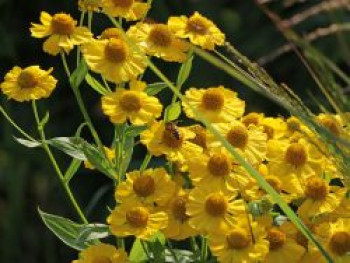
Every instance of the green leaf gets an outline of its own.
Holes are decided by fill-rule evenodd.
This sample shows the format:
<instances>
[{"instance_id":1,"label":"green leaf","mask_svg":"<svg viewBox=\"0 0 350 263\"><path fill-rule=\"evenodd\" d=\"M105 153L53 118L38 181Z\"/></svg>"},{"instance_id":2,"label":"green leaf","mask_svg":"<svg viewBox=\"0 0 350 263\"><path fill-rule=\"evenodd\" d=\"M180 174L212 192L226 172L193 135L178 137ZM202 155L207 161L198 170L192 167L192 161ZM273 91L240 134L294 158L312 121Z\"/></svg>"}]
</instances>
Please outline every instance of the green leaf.
<instances>
[{"instance_id":1,"label":"green leaf","mask_svg":"<svg viewBox=\"0 0 350 263\"><path fill-rule=\"evenodd\" d=\"M200 257L196 257L195 259L195 254L194 256L193 252L187 250L173 249L165 249L165 262L174 262L174 254L175 254L178 260L178 262L184 262L182 263L189 262L198 262L199 258Z\"/></svg>"},{"instance_id":2,"label":"green leaf","mask_svg":"<svg viewBox=\"0 0 350 263\"><path fill-rule=\"evenodd\" d=\"M129 126L125 131L125 135L131 137L137 137L142 132L147 129L147 126L143 125L142 126L132 125L133 126Z\"/></svg>"},{"instance_id":3,"label":"green leaf","mask_svg":"<svg viewBox=\"0 0 350 263\"><path fill-rule=\"evenodd\" d=\"M45 225L63 242L67 245L73 248L78 250L82 250L87 248L89 244L92 244L92 242L87 242L84 240L77 242L77 238L80 234L83 225L78 224L68 219L54 215L43 212L39 209L37 209Z\"/></svg>"},{"instance_id":4,"label":"green leaf","mask_svg":"<svg viewBox=\"0 0 350 263\"><path fill-rule=\"evenodd\" d=\"M160 263L166 262L165 261L165 249L162 243L161 243L158 239L153 242L148 242L148 246L150 251L152 252L153 258L153 262Z\"/></svg>"},{"instance_id":5,"label":"green leaf","mask_svg":"<svg viewBox=\"0 0 350 263\"><path fill-rule=\"evenodd\" d=\"M132 262L146 262L147 260L147 256L143 249L140 239L136 239L134 242L129 256L129 260Z\"/></svg>"},{"instance_id":6,"label":"green leaf","mask_svg":"<svg viewBox=\"0 0 350 263\"><path fill-rule=\"evenodd\" d=\"M146 89L145 90L146 93L151 96L155 96L156 95L168 86L166 83L162 82L160 82L156 83L148 84Z\"/></svg>"},{"instance_id":7,"label":"green leaf","mask_svg":"<svg viewBox=\"0 0 350 263\"><path fill-rule=\"evenodd\" d=\"M73 159L70 165L66 171L64 175L64 179L66 183L67 183L71 180L78 170L80 166L82 161L77 159Z\"/></svg>"},{"instance_id":8,"label":"green leaf","mask_svg":"<svg viewBox=\"0 0 350 263\"><path fill-rule=\"evenodd\" d=\"M84 141L81 144L81 148L85 156L90 163L98 170L112 179L115 179L116 172L110 163L106 158L105 154L101 152L94 146Z\"/></svg>"},{"instance_id":9,"label":"green leaf","mask_svg":"<svg viewBox=\"0 0 350 263\"><path fill-rule=\"evenodd\" d=\"M16 138L18 137L13 136L16 141L22 145L23 145L29 148L33 148L41 146L41 142L37 141L29 140L21 138Z\"/></svg>"},{"instance_id":10,"label":"green leaf","mask_svg":"<svg viewBox=\"0 0 350 263\"><path fill-rule=\"evenodd\" d=\"M122 174L125 174L127 169L128 168L131 161L132 156L133 152L134 144L134 136L126 136L124 142L123 151L123 155L121 168Z\"/></svg>"},{"instance_id":11,"label":"green leaf","mask_svg":"<svg viewBox=\"0 0 350 263\"><path fill-rule=\"evenodd\" d=\"M177 87L183 87L181 86L185 83L189 76L192 69L193 59L194 58L192 54L181 66L179 72L177 79Z\"/></svg>"},{"instance_id":12,"label":"green leaf","mask_svg":"<svg viewBox=\"0 0 350 263\"><path fill-rule=\"evenodd\" d=\"M181 104L178 102L171 104L170 105L166 107L164 115L166 121L168 121L168 122L176 120L180 116L181 112Z\"/></svg>"},{"instance_id":13,"label":"green leaf","mask_svg":"<svg viewBox=\"0 0 350 263\"><path fill-rule=\"evenodd\" d=\"M102 95L104 95L108 92L104 86L97 80L89 74L86 74L85 79L89 86L95 90L97 92Z\"/></svg>"},{"instance_id":14,"label":"green leaf","mask_svg":"<svg viewBox=\"0 0 350 263\"><path fill-rule=\"evenodd\" d=\"M79 65L74 71L70 77L69 81L72 87L77 88L78 88L85 78L88 72L88 67L84 59L82 59L79 64Z\"/></svg>"},{"instance_id":15,"label":"green leaf","mask_svg":"<svg viewBox=\"0 0 350 263\"><path fill-rule=\"evenodd\" d=\"M107 237L111 234L109 230L109 226L104 224L89 224L81 227L78 237L76 239L76 243L78 243L90 241L98 239L106 238Z\"/></svg>"},{"instance_id":16,"label":"green leaf","mask_svg":"<svg viewBox=\"0 0 350 263\"><path fill-rule=\"evenodd\" d=\"M79 160L84 161L87 159L85 156L84 152L82 151L81 146L84 141L83 139L75 137L56 137L58 138L53 138L46 141L48 144L62 151L68 155L74 158Z\"/></svg>"}]
</instances>

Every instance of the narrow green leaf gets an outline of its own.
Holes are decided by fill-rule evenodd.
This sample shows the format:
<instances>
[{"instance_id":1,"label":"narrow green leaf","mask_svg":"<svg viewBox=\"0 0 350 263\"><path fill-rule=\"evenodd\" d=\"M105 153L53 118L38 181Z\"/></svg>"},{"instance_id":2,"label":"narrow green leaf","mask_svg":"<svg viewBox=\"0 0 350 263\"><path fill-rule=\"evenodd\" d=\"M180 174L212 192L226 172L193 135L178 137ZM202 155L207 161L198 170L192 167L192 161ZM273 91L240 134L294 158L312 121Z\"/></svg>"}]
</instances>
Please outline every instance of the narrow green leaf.
<instances>
[{"instance_id":1,"label":"narrow green leaf","mask_svg":"<svg viewBox=\"0 0 350 263\"><path fill-rule=\"evenodd\" d=\"M78 170L80 166L82 161L77 159L73 159L71 163L66 171L64 175L64 179L67 184L70 180L71 180Z\"/></svg>"},{"instance_id":2,"label":"narrow green leaf","mask_svg":"<svg viewBox=\"0 0 350 263\"><path fill-rule=\"evenodd\" d=\"M82 225L76 223L68 219L54 215L43 212L38 208L38 211L45 225L64 243L70 247L78 250L82 250L87 248L90 243L83 240L77 243L77 238L80 234L81 228L82 230Z\"/></svg>"},{"instance_id":3,"label":"narrow green leaf","mask_svg":"<svg viewBox=\"0 0 350 263\"><path fill-rule=\"evenodd\" d=\"M163 245L159 240L155 240L154 242L148 242L148 247L152 254L153 258L153 262L158 263L164 263L165 261L165 249Z\"/></svg>"},{"instance_id":4,"label":"narrow green leaf","mask_svg":"<svg viewBox=\"0 0 350 263\"><path fill-rule=\"evenodd\" d=\"M108 92L102 84L97 80L89 74L86 74L85 79L89 86L95 90L97 92L102 95L104 95Z\"/></svg>"},{"instance_id":5,"label":"narrow green leaf","mask_svg":"<svg viewBox=\"0 0 350 263\"><path fill-rule=\"evenodd\" d=\"M80 243L94 240L108 237L111 234L109 230L109 226L104 224L89 224L81 227L79 233L78 237L77 237L75 242L78 243Z\"/></svg>"},{"instance_id":6,"label":"narrow green leaf","mask_svg":"<svg viewBox=\"0 0 350 263\"><path fill-rule=\"evenodd\" d=\"M84 59L83 58L76 69L75 69L70 78L69 81L72 87L77 88L78 88L84 79L88 72L88 67Z\"/></svg>"},{"instance_id":7,"label":"narrow green leaf","mask_svg":"<svg viewBox=\"0 0 350 263\"><path fill-rule=\"evenodd\" d=\"M168 122L176 120L180 116L181 112L181 104L178 102L171 104L170 105L166 107L164 115L166 121L168 121Z\"/></svg>"},{"instance_id":8,"label":"narrow green leaf","mask_svg":"<svg viewBox=\"0 0 350 263\"><path fill-rule=\"evenodd\" d=\"M185 83L189 76L192 69L193 59L194 58L193 55L189 57L188 58L182 65L181 65L178 76L177 81L177 87L180 87Z\"/></svg>"},{"instance_id":9,"label":"narrow green leaf","mask_svg":"<svg viewBox=\"0 0 350 263\"><path fill-rule=\"evenodd\" d=\"M148 84L146 89L145 90L146 93L151 96L155 96L156 95L168 86L166 83L162 82L160 82L156 83Z\"/></svg>"},{"instance_id":10,"label":"narrow green leaf","mask_svg":"<svg viewBox=\"0 0 350 263\"><path fill-rule=\"evenodd\" d=\"M21 138L18 138L14 136L13 137L16 141L22 145L27 147L29 148L33 148L41 146L41 142L37 141L34 141Z\"/></svg>"},{"instance_id":11,"label":"narrow green leaf","mask_svg":"<svg viewBox=\"0 0 350 263\"><path fill-rule=\"evenodd\" d=\"M126 136L133 137L137 137L142 132L147 129L147 126L145 125L140 126L134 125L133 125L126 128L125 133Z\"/></svg>"},{"instance_id":12,"label":"narrow green leaf","mask_svg":"<svg viewBox=\"0 0 350 263\"><path fill-rule=\"evenodd\" d=\"M129 256L129 260L132 262L146 262L147 260L147 256L143 249L140 239L136 239L134 242Z\"/></svg>"},{"instance_id":13,"label":"narrow green leaf","mask_svg":"<svg viewBox=\"0 0 350 263\"><path fill-rule=\"evenodd\" d=\"M123 155L121 168L122 174L125 174L129 165L130 164L133 152L134 144L134 136L126 136L124 142L123 151Z\"/></svg>"},{"instance_id":14,"label":"narrow green leaf","mask_svg":"<svg viewBox=\"0 0 350 263\"><path fill-rule=\"evenodd\" d=\"M75 137L56 137L58 138L53 138L46 141L48 144L62 151L68 155L76 159L83 161L87 160L86 159L84 152L82 151L81 146L84 141L83 139Z\"/></svg>"}]
</instances>

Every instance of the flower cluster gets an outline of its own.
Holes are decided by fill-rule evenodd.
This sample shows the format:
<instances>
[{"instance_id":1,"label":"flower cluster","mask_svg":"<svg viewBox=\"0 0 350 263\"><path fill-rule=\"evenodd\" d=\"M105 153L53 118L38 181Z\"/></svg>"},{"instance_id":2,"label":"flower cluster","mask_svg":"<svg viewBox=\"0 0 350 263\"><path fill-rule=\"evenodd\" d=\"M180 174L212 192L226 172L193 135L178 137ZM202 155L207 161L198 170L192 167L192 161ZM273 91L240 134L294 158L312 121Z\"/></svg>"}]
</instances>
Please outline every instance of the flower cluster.
<instances>
[{"instance_id":1,"label":"flower cluster","mask_svg":"<svg viewBox=\"0 0 350 263\"><path fill-rule=\"evenodd\" d=\"M124 173L119 162L123 160L123 150L118 151L118 143L123 143L125 138L123 134L107 148L100 149L107 162L117 166L115 185L115 207L111 209L107 220L111 233L120 239L132 236L143 242L151 241L155 235L161 233L168 240L192 240L194 244L200 236L204 245L208 242L211 254L221 262L227 263L254 262L323 262L322 254L279 210L275 200L262 185L261 181L269 184L271 189L279 195L285 203L293 207L299 217L336 262L349 262L350 244L350 203L343 180L343 176L337 168L336 161L328 152L324 143L315 136L312 130L295 117L269 117L257 112L245 113L245 103L232 88L220 85L213 87L189 87L181 96L182 105L175 99L169 107L163 106L152 87L143 78L144 71L153 67L151 59L160 59L164 61L185 64L197 47L210 51L224 44L225 36L214 23L197 12L190 16L170 17L167 23L159 23L146 18L151 4L138 0L79 0L79 9L83 12L105 14L113 23L113 27L107 28L95 38L91 30L91 24L87 27L77 23L69 14L59 13L52 15L42 11L39 24L33 23L30 31L34 38L47 38L43 45L44 52L55 56L60 54L64 62L75 46L79 47L77 51L90 72L102 80L101 107L103 112L114 126L126 128L140 127L139 141L148 151L142 168ZM36 66L24 68L14 67L6 76L0 87L4 94L17 101L30 101L48 97L56 86L56 80L51 75L52 69L45 71ZM81 252L75 263L128 262L127 253L119 247L97 242ZM350 139L349 125L341 115L320 114L314 119L337 138ZM176 104L191 122L191 126L180 125L175 121L181 113L169 120L169 114L165 112ZM158 167L146 168L151 157L163 159L166 164ZM247 167L257 170L260 175L260 182L247 171ZM232 155L232 149L244 159L243 163ZM87 158L85 167L92 169L95 165ZM202 119L211 124L209 129L201 124ZM128 27L117 21L115 17L128 22Z\"/></svg>"}]
</instances>

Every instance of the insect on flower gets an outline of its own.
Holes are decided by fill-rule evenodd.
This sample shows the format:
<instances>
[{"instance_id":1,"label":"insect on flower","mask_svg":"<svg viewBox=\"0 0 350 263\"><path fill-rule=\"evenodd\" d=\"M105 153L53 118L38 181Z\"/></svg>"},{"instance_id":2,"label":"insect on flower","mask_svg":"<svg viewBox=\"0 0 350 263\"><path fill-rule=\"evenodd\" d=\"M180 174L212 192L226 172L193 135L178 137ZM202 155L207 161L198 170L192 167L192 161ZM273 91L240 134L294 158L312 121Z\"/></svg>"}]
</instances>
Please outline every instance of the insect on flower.
<instances>
[{"instance_id":1,"label":"insect on flower","mask_svg":"<svg viewBox=\"0 0 350 263\"><path fill-rule=\"evenodd\" d=\"M169 132L176 140L180 140L180 132L177 126L177 122L168 122L166 123L165 124L165 130Z\"/></svg>"}]
</instances>

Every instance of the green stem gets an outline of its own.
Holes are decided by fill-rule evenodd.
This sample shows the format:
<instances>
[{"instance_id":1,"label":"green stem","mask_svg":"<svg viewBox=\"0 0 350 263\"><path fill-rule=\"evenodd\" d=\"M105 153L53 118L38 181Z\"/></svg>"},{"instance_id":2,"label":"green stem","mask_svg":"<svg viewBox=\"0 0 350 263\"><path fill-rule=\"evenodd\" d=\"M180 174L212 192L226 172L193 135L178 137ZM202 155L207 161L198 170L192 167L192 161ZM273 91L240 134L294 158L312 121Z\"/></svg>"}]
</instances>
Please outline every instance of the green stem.
<instances>
[{"instance_id":1,"label":"green stem","mask_svg":"<svg viewBox=\"0 0 350 263\"><path fill-rule=\"evenodd\" d=\"M142 173L147 167L149 163L152 158L152 154L148 152L147 153L140 167L140 172Z\"/></svg>"},{"instance_id":2,"label":"green stem","mask_svg":"<svg viewBox=\"0 0 350 263\"><path fill-rule=\"evenodd\" d=\"M21 134L29 140L33 141L37 141L35 139L28 134L16 124L14 120L9 116L3 108L4 107L0 106L0 110L1 112L10 124Z\"/></svg>"},{"instance_id":3,"label":"green stem","mask_svg":"<svg viewBox=\"0 0 350 263\"><path fill-rule=\"evenodd\" d=\"M76 60L77 67L79 66L81 54L81 49L79 45L77 48L77 62ZM83 26L85 16L85 12L84 10L81 14L79 24L79 26Z\"/></svg>"},{"instance_id":4,"label":"green stem","mask_svg":"<svg viewBox=\"0 0 350 263\"><path fill-rule=\"evenodd\" d=\"M88 11L88 27L91 32L92 28L92 24L93 16L93 12L92 11Z\"/></svg>"},{"instance_id":5,"label":"green stem","mask_svg":"<svg viewBox=\"0 0 350 263\"><path fill-rule=\"evenodd\" d=\"M171 254L173 258L175 263L180 263L180 262L174 250L173 251L173 247L170 241L168 239L167 241L168 245L168 249Z\"/></svg>"},{"instance_id":6,"label":"green stem","mask_svg":"<svg viewBox=\"0 0 350 263\"><path fill-rule=\"evenodd\" d=\"M118 249L122 249L125 250L125 243L123 238L119 237L116 238L117 243L117 247Z\"/></svg>"},{"instance_id":7,"label":"green stem","mask_svg":"<svg viewBox=\"0 0 350 263\"><path fill-rule=\"evenodd\" d=\"M202 237L201 248L201 258L203 263L207 262L207 239L204 237Z\"/></svg>"},{"instance_id":8,"label":"green stem","mask_svg":"<svg viewBox=\"0 0 350 263\"><path fill-rule=\"evenodd\" d=\"M143 250L145 253L148 259L148 260L152 260L151 256L149 255L147 247L144 240L140 240L140 242L142 246Z\"/></svg>"},{"instance_id":9,"label":"green stem","mask_svg":"<svg viewBox=\"0 0 350 263\"><path fill-rule=\"evenodd\" d=\"M70 189L69 184L65 183L65 179L63 174L60 169L55 158L50 149L46 141L46 138L43 127L40 127L40 119L37 108L35 100L32 100L32 106L39 134L42 142L42 146L45 151L47 154L58 177L72 204L80 218L83 223L87 224L88 222L86 218L78 204L73 194Z\"/></svg>"},{"instance_id":10,"label":"green stem","mask_svg":"<svg viewBox=\"0 0 350 263\"><path fill-rule=\"evenodd\" d=\"M195 237L190 237L190 244L193 254L197 254L198 248L198 247Z\"/></svg>"}]
</instances>

